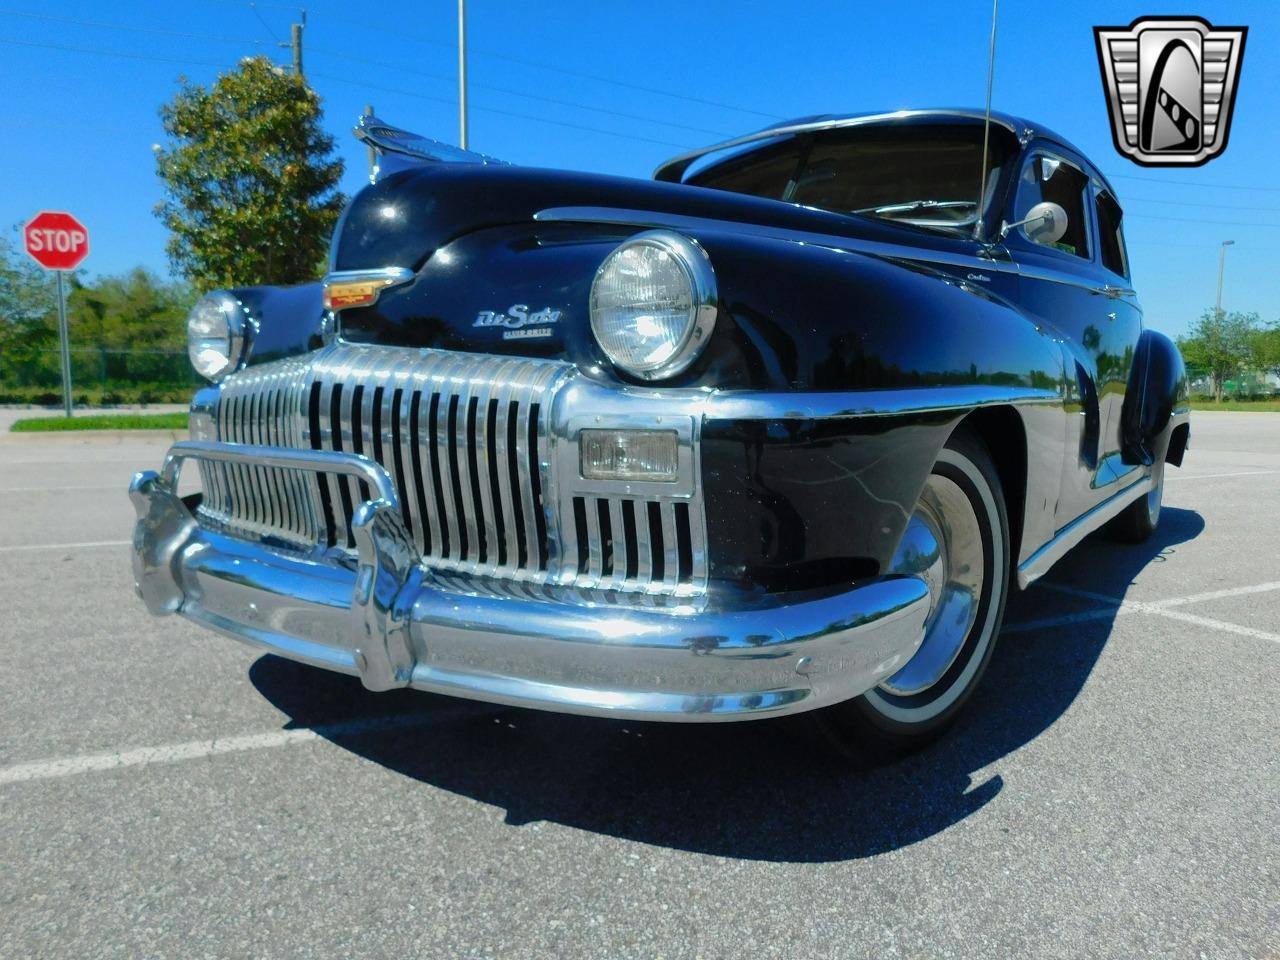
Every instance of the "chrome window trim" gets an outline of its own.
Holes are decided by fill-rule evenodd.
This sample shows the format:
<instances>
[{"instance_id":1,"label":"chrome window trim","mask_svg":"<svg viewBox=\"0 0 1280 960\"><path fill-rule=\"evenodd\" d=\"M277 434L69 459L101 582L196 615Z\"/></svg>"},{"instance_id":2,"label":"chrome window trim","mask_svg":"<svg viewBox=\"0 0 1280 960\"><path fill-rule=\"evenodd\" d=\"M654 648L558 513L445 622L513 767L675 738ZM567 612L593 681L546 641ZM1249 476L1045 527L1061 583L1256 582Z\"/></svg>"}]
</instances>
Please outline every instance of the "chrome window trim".
<instances>
[{"instance_id":1,"label":"chrome window trim","mask_svg":"<svg viewBox=\"0 0 1280 960\"><path fill-rule=\"evenodd\" d=\"M784 124L693 150L665 161L654 171L653 179L679 182L690 166L699 159L714 153L784 136L888 123L899 120L924 117L957 118L986 120L984 111L952 110L904 110L886 113L824 119ZM1020 129L1002 118L991 116L991 122L1008 130L1021 140L1032 135L1030 130Z\"/></svg>"},{"instance_id":2,"label":"chrome window trim","mask_svg":"<svg viewBox=\"0 0 1280 960\"><path fill-rule=\"evenodd\" d=\"M1013 213L1015 220L1021 218L1016 206L1018 187L1022 181L1022 176L1028 166L1038 158L1046 157L1077 171L1086 181L1083 195L1088 198L1082 201L1086 208L1083 212L1088 244L1088 256L1070 253L1048 245L1039 243L1026 235L1026 224L1018 226L1018 234L1036 250L1051 250L1060 255L1073 257L1076 261L1096 265L1098 261L1098 247L1092 206L1093 198L1093 176L1080 164L1048 147L1036 146L1023 154L1022 163L1013 185ZM1097 284L1085 284L1094 288Z\"/></svg>"}]
</instances>

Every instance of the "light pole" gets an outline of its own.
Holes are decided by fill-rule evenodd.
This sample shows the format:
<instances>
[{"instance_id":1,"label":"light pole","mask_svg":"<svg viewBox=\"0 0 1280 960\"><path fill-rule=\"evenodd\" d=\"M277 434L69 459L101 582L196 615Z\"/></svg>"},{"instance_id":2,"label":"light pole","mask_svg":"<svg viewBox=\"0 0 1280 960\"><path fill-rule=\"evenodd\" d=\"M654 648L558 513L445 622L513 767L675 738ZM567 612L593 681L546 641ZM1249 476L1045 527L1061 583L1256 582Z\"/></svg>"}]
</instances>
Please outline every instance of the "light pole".
<instances>
[{"instance_id":1,"label":"light pole","mask_svg":"<svg viewBox=\"0 0 1280 960\"><path fill-rule=\"evenodd\" d=\"M468 149L468 121L467 98L466 60L465 4L465 0L458 0L458 68L460 124L460 148Z\"/></svg>"},{"instance_id":2,"label":"light pole","mask_svg":"<svg viewBox=\"0 0 1280 960\"><path fill-rule=\"evenodd\" d=\"M1220 250L1219 265L1215 311L1215 318L1221 318L1222 314L1222 296L1223 280L1226 248L1234 244L1234 240L1226 240L1221 243Z\"/></svg>"}]
</instances>

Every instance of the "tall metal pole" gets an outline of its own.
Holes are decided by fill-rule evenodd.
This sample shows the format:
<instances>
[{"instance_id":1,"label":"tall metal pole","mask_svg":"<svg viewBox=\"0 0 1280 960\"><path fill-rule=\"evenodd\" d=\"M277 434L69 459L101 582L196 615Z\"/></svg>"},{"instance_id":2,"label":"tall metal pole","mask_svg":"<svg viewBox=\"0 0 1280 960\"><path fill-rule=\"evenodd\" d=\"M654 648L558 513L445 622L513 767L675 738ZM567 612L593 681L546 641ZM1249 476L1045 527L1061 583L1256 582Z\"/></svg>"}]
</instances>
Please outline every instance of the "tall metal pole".
<instances>
[{"instance_id":1,"label":"tall metal pole","mask_svg":"<svg viewBox=\"0 0 1280 960\"><path fill-rule=\"evenodd\" d=\"M72 417L72 388L68 321L67 317L65 283L64 277L65 271L57 270L58 315L62 376L64 413L66 417Z\"/></svg>"},{"instance_id":2,"label":"tall metal pole","mask_svg":"<svg viewBox=\"0 0 1280 960\"><path fill-rule=\"evenodd\" d=\"M468 149L468 120L467 97L466 56L465 0L458 0L458 33L459 113L460 131L459 144L462 149Z\"/></svg>"},{"instance_id":3,"label":"tall metal pole","mask_svg":"<svg viewBox=\"0 0 1280 960\"><path fill-rule=\"evenodd\" d=\"M1220 319L1222 315L1222 295L1226 248L1234 244L1234 240L1227 240L1222 242L1220 249L1219 267L1217 285L1217 290L1215 308L1215 318Z\"/></svg>"},{"instance_id":4,"label":"tall metal pole","mask_svg":"<svg viewBox=\"0 0 1280 960\"><path fill-rule=\"evenodd\" d=\"M990 38L989 43L989 57L986 92L986 106L983 136L983 145L978 194L975 209L975 220L973 230L974 240L983 240L983 209L986 192L987 169L994 69L996 50L998 6L998 0L993 0Z\"/></svg>"}]
</instances>

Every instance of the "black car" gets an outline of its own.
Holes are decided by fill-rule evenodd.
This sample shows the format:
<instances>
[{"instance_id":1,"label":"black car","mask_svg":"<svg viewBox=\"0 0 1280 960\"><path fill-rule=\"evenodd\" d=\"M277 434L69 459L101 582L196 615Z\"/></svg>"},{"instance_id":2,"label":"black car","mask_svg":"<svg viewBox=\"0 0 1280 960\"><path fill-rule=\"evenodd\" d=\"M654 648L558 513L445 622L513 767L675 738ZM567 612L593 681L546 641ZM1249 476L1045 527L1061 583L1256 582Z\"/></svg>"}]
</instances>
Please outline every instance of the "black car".
<instances>
[{"instance_id":1,"label":"black car","mask_svg":"<svg viewBox=\"0 0 1280 960\"><path fill-rule=\"evenodd\" d=\"M1186 371L1173 343L1145 327L1130 280L1118 197L1104 176L1061 136L1017 118L957 109L801 119L674 159L657 169L654 182L509 166L364 118L356 134L379 151L381 169L342 214L324 284L212 292L194 308L188 322L193 363L211 382L192 402L191 441L174 445L162 471L135 476L137 589L154 613L176 613L286 657L359 676L371 690L407 686L484 700L585 714L690 721L740 720L812 710L838 736L878 751L910 748L939 734L974 690L992 653L1009 590L1029 585L1089 532L1107 523L1126 539L1149 537L1159 520L1165 463L1181 464L1189 433ZM179 499L176 478L182 461L197 461L203 494Z\"/></svg>"}]
</instances>

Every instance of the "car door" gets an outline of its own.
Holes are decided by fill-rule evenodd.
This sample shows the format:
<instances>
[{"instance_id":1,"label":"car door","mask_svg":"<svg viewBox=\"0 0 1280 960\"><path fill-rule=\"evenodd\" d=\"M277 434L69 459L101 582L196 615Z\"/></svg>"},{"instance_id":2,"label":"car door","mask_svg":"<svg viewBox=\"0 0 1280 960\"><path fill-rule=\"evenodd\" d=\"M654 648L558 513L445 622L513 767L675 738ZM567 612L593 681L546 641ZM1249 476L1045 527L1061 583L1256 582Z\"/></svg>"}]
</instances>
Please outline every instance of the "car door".
<instances>
[{"instance_id":1,"label":"car door","mask_svg":"<svg viewBox=\"0 0 1280 960\"><path fill-rule=\"evenodd\" d=\"M1110 188L1095 173L1091 180L1092 201L1099 262L1104 281L1099 290L1105 312L1098 363L1101 428L1099 479L1104 485L1127 478L1137 465L1122 462L1122 410L1135 352L1143 327L1142 311L1131 283L1127 251L1122 230L1123 211Z\"/></svg>"},{"instance_id":2,"label":"car door","mask_svg":"<svg viewBox=\"0 0 1280 960\"><path fill-rule=\"evenodd\" d=\"M1122 398L1127 368L1122 376L1113 353L1121 346L1114 334L1118 302L1098 262L1092 178L1083 159L1058 144L1042 141L1027 146L1013 191L1006 222L1020 223L1037 203L1052 202L1062 207L1066 215L1065 231L1055 239L1033 239L1035 224L1013 227L1004 240L1019 269L1019 298L1027 316L1056 336L1062 350L1069 397L1063 473L1055 524L1059 529L1113 493L1113 475L1103 450L1117 446L1104 437L1104 428L1109 429L1110 394L1118 387Z\"/></svg>"}]
</instances>

